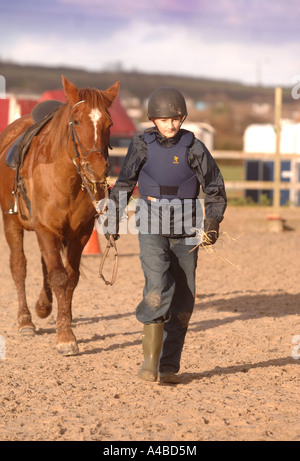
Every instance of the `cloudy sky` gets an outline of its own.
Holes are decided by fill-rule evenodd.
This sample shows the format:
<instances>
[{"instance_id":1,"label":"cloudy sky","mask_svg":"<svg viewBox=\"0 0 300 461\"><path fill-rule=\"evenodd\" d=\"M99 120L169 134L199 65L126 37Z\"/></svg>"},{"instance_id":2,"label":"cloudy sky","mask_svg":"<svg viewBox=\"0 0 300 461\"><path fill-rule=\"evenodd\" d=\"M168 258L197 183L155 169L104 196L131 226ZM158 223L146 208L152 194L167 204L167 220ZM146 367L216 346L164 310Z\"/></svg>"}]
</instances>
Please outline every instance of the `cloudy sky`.
<instances>
[{"instance_id":1,"label":"cloudy sky","mask_svg":"<svg viewBox=\"0 0 300 461\"><path fill-rule=\"evenodd\" d=\"M23 63L50 65L62 65L97 70L120 68L127 71L133 70L152 73L166 73L231 80L254 84L292 86L293 77L300 74L300 0L0 0L0 59Z\"/></svg>"}]
</instances>

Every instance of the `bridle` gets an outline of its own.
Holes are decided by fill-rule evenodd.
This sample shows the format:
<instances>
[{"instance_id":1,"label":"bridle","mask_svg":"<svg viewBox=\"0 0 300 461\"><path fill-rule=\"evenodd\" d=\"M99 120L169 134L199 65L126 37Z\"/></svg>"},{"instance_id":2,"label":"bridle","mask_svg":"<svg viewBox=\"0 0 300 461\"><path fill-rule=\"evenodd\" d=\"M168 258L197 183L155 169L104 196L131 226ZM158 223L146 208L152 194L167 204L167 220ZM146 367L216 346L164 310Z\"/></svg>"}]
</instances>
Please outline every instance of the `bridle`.
<instances>
[{"instance_id":1,"label":"bridle","mask_svg":"<svg viewBox=\"0 0 300 461\"><path fill-rule=\"evenodd\" d=\"M104 151L99 147L95 147L85 152L83 147L81 143L77 132L75 126L74 120L72 116L70 116L69 123L70 135L74 150L75 154L72 159L78 173L81 177L83 182L84 187L87 187L88 192L90 189L90 187L86 185L87 181L93 185L93 191L96 192L96 184L99 183L101 187L107 189L108 187L107 180L101 182L99 181L93 182L88 179L86 172L86 160L87 156L94 152L98 152L102 154L107 160L108 156L108 144ZM80 104L86 101L82 100L73 105L72 110L79 104Z\"/></svg>"},{"instance_id":2,"label":"bridle","mask_svg":"<svg viewBox=\"0 0 300 461\"><path fill-rule=\"evenodd\" d=\"M86 172L86 159L88 155L94 152L98 152L104 155L105 159L108 159L108 152L109 142L104 150L96 147L85 152L83 148L76 130L72 116L70 116L69 123L70 135L75 154L72 158L72 161L76 168L77 172L80 176L82 181L82 189L86 189L89 194L93 205L96 211L96 215L95 218L107 212L107 206L103 209L100 208L100 202L97 201L94 194L97 192L97 183L104 189L105 199L109 199L109 185L106 177L104 181L99 181L93 182L88 179ZM99 273L100 277L104 281L106 285L113 285L116 279L118 254L116 244L113 235L110 235L107 245L100 264ZM115 262L113 270L112 280L107 282L102 272L105 260L111 247L113 247L115 251ZM80 104L86 101L82 100L73 105L71 111L79 104ZM90 184L92 184L93 192L91 189ZM77 146L77 145L79 146L79 151Z\"/></svg>"}]
</instances>

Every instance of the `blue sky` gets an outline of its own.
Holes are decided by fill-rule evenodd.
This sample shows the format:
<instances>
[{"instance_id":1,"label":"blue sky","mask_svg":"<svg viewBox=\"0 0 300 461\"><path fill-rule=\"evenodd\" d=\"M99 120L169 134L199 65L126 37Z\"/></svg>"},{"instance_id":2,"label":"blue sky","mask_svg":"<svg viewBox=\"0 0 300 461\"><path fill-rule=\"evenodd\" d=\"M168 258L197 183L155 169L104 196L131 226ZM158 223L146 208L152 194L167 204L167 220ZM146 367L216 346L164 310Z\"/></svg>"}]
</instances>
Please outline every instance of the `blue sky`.
<instances>
[{"instance_id":1,"label":"blue sky","mask_svg":"<svg viewBox=\"0 0 300 461\"><path fill-rule=\"evenodd\" d=\"M62 65L93 70L102 70L120 67L127 71L135 70L143 72L166 73L231 80L254 84L292 86L293 77L300 74L300 0L25 0L0 0L0 59L23 63L50 65Z\"/></svg>"}]
</instances>

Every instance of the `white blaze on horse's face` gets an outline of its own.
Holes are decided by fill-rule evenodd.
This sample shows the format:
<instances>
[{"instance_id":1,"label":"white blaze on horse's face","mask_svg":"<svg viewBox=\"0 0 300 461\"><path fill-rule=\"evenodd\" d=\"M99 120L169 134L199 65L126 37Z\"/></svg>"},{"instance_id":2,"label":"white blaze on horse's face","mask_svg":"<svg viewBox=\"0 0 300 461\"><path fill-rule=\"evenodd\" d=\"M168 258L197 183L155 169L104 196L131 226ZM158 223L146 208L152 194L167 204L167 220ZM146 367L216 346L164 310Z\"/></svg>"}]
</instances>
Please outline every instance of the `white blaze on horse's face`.
<instances>
[{"instance_id":1,"label":"white blaze on horse's face","mask_svg":"<svg viewBox=\"0 0 300 461\"><path fill-rule=\"evenodd\" d=\"M89 115L90 118L93 123L94 127L94 133L95 143L97 140L97 124L98 120L102 117L102 113L97 108L93 108L95 109L92 109Z\"/></svg>"}]
</instances>

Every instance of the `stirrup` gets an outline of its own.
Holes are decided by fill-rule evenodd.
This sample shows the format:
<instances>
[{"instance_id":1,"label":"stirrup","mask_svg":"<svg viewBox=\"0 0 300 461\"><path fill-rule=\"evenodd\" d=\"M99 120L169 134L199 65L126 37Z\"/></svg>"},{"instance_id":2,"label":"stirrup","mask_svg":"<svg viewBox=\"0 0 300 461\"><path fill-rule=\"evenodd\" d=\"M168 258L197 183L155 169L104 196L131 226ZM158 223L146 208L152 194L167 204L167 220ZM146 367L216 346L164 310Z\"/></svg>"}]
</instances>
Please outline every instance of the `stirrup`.
<instances>
[{"instance_id":1,"label":"stirrup","mask_svg":"<svg viewBox=\"0 0 300 461\"><path fill-rule=\"evenodd\" d=\"M17 215L18 213L18 207L17 192L16 183L16 179L14 180L13 189L11 195L10 203L9 207L8 214L13 215Z\"/></svg>"}]
</instances>

